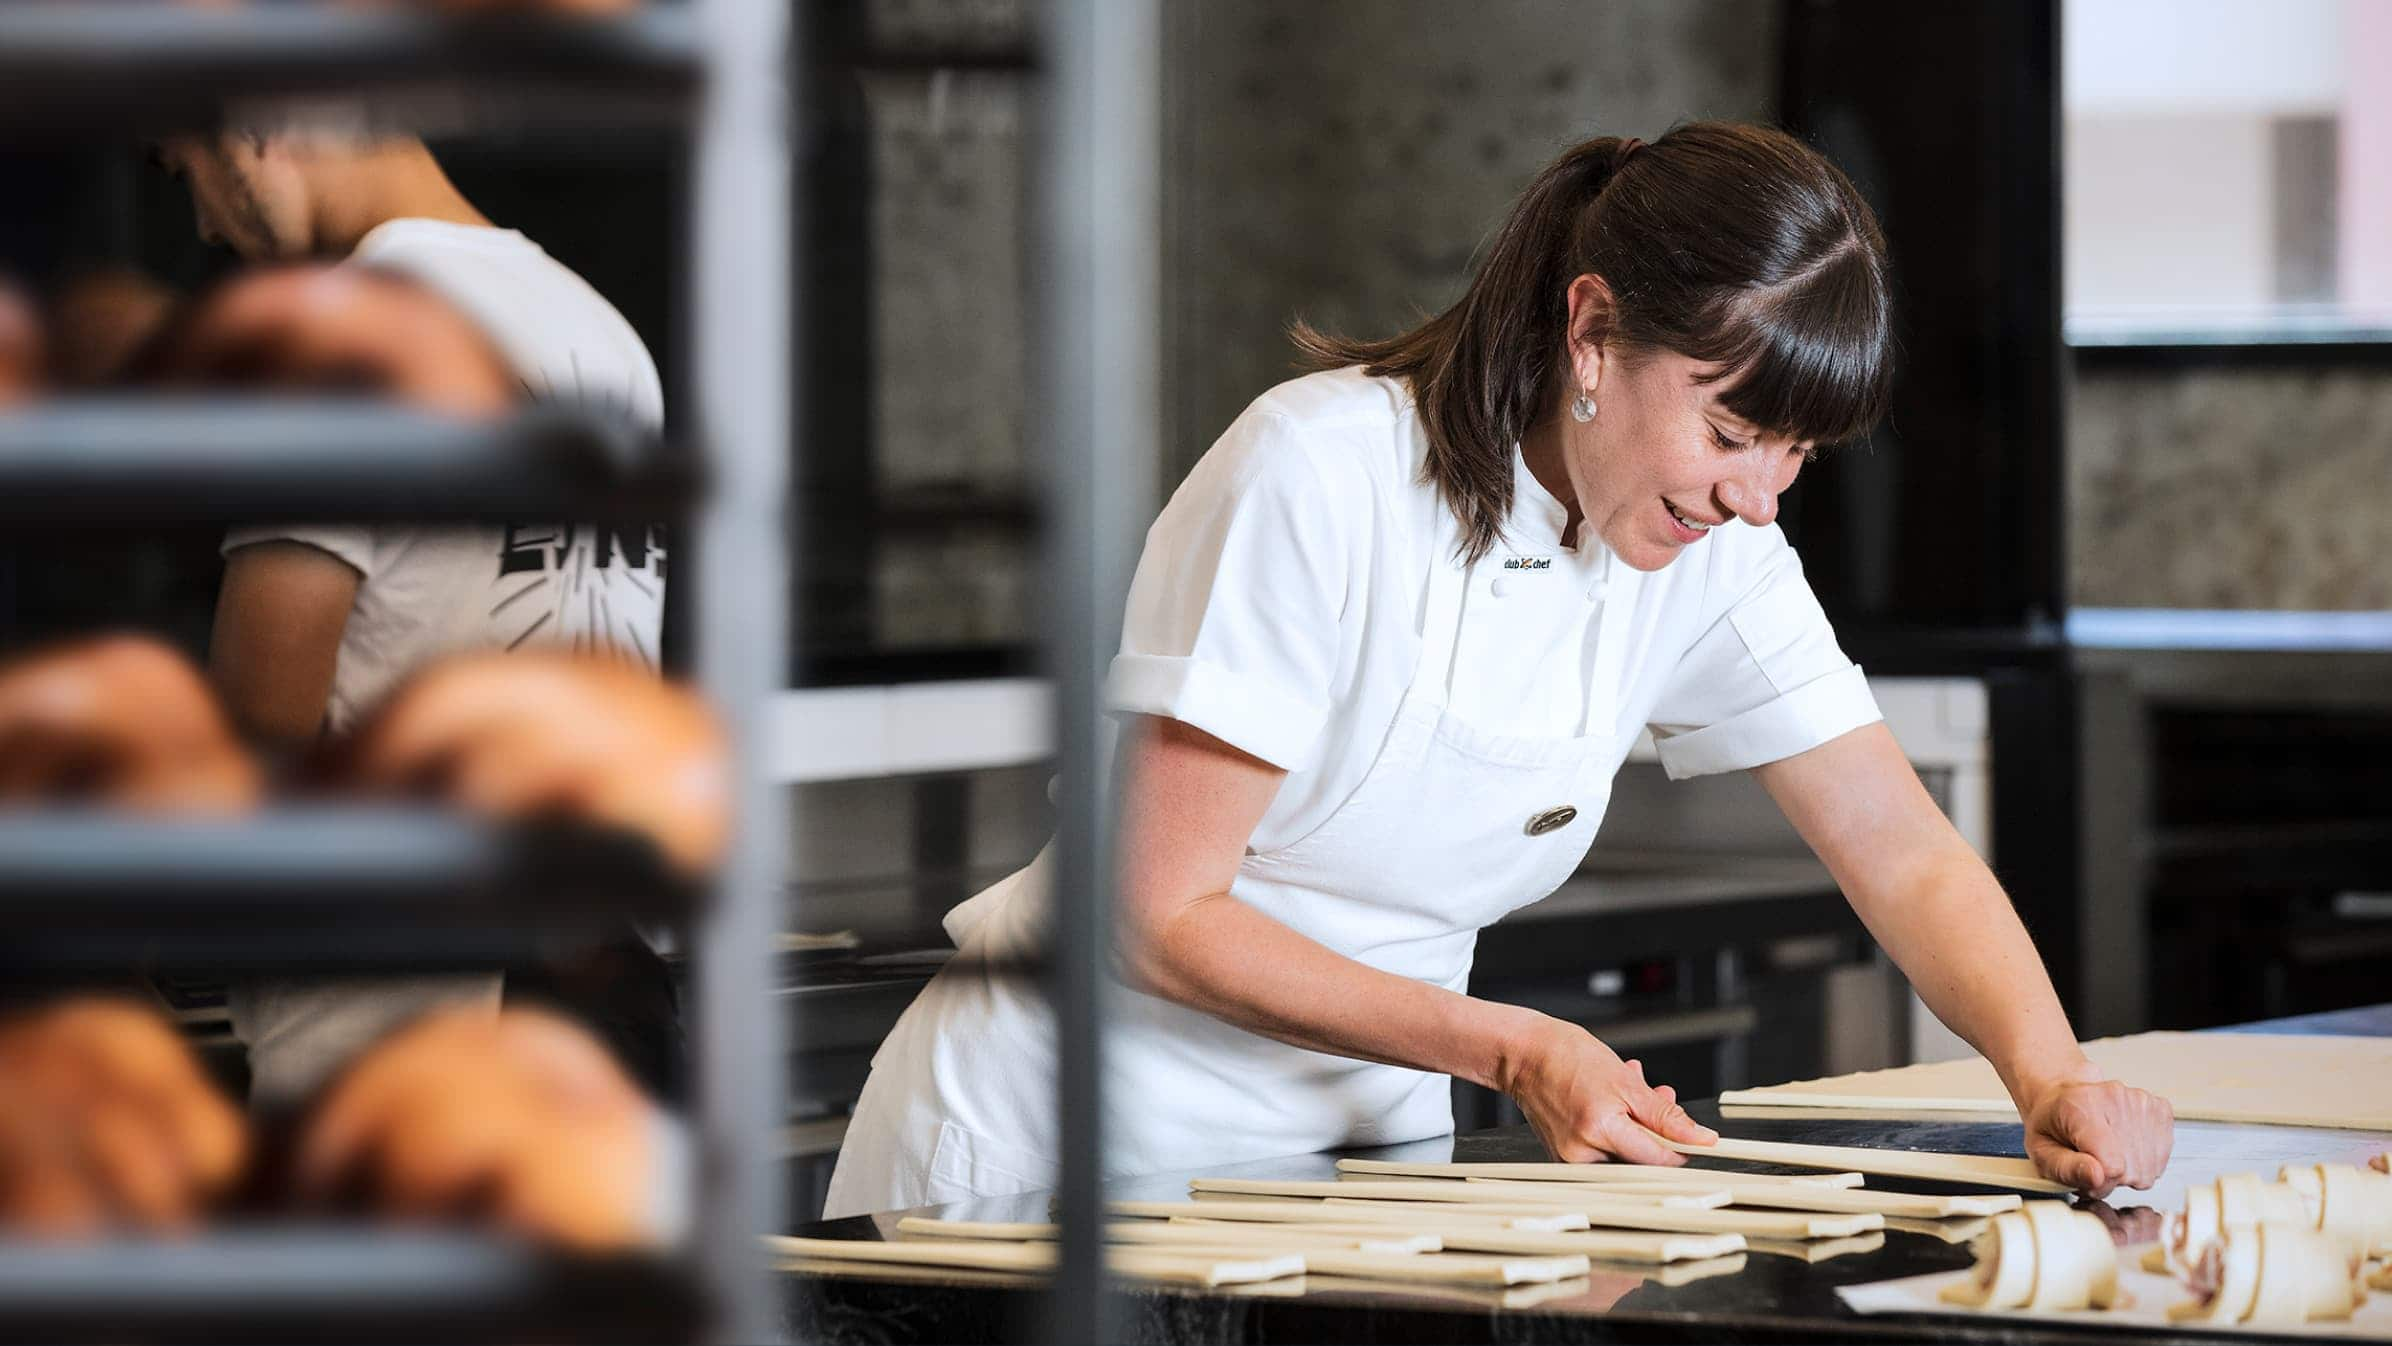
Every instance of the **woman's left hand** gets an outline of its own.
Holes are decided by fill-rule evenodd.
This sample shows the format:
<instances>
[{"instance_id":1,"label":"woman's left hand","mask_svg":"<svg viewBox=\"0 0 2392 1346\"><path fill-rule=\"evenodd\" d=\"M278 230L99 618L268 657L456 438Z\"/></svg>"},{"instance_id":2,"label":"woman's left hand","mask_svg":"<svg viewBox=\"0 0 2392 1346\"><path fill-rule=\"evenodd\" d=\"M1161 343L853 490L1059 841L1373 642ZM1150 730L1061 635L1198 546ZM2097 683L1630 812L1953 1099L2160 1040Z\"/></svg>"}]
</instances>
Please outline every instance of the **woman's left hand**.
<instances>
[{"instance_id":1,"label":"woman's left hand","mask_svg":"<svg viewBox=\"0 0 2392 1346\"><path fill-rule=\"evenodd\" d=\"M2172 1147L2173 1111L2167 1099L2103 1077L2089 1064L2078 1071L2031 1090L2020 1100L2027 1153L2044 1175L2100 1199L2120 1185L2148 1190L2166 1168Z\"/></svg>"}]
</instances>

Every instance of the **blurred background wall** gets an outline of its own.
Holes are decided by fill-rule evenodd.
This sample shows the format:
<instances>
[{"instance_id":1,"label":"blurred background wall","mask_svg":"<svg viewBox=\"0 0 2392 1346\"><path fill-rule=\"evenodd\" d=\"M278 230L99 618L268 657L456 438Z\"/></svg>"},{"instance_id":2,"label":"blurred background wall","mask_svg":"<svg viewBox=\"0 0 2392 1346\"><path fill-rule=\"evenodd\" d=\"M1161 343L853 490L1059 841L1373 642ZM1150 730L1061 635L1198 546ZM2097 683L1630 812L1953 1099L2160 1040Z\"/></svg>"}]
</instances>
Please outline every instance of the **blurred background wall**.
<instances>
[{"instance_id":1,"label":"blurred background wall","mask_svg":"<svg viewBox=\"0 0 2392 1346\"><path fill-rule=\"evenodd\" d=\"M1398 333L1458 298L1477 248L1527 181L1565 146L1596 134L1657 136L1675 122L1703 118L1766 119L1774 114L1779 6L1774 0L1629 0L1606 4L1519 0L1472 6L1465 22L1439 0L1391 0L1359 5L1228 1L1172 7L1166 156L1170 327L1166 369L1170 451L1163 479L1174 482L1255 395L1298 371L1284 329L1298 315L1327 330L1367 336Z\"/></svg>"}]
</instances>

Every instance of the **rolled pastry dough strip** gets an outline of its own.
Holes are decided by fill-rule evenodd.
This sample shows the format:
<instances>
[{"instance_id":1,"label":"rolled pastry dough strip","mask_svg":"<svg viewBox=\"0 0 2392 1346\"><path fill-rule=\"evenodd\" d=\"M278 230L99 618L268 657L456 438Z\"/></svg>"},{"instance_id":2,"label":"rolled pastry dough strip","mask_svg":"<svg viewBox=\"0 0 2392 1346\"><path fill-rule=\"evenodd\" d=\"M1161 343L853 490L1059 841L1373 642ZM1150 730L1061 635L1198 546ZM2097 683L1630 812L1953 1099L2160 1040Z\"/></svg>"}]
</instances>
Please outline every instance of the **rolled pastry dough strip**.
<instances>
[{"instance_id":1,"label":"rolled pastry dough strip","mask_svg":"<svg viewBox=\"0 0 2392 1346\"><path fill-rule=\"evenodd\" d=\"M1191 1193L1249 1197L1291 1197L1313 1199L1336 1197L1504 1205L1544 1203L1563 1208L1578 1208L1586 1204L1683 1209L1713 1209L1730 1204L1726 1190L1692 1190L1662 1195L1615 1195L1599 1189L1561 1188L1551 1184L1511 1183L1493 1187L1475 1183L1393 1180L1338 1181L1196 1178L1189 1183Z\"/></svg>"},{"instance_id":2,"label":"rolled pastry dough strip","mask_svg":"<svg viewBox=\"0 0 2392 1346\"><path fill-rule=\"evenodd\" d=\"M1859 1172L1800 1174L1757 1174L1684 1166L1675 1167L1621 1163L1496 1162L1482 1163L1407 1163L1348 1158L1337 1160L1338 1172L1373 1176L1427 1178L1485 1178L1514 1181L1548 1181L1602 1184L1672 1182L1709 1186L1730 1179L1740 1183L1778 1183L1804 1186L1857 1187L1864 1182Z\"/></svg>"},{"instance_id":3,"label":"rolled pastry dough strip","mask_svg":"<svg viewBox=\"0 0 2392 1346\"><path fill-rule=\"evenodd\" d=\"M1934 1219L1915 1219L1888 1215L1884 1220L1887 1232L1903 1232L1928 1236L1949 1244L1969 1243L1990 1230L1991 1220L1987 1217L1969 1217Z\"/></svg>"},{"instance_id":4,"label":"rolled pastry dough strip","mask_svg":"<svg viewBox=\"0 0 2392 1346\"><path fill-rule=\"evenodd\" d=\"M1052 1223L1026 1222L954 1221L915 1216L900 1218L896 1227L898 1234L920 1237L940 1237L978 1241L1053 1242L1059 1237L1059 1226Z\"/></svg>"},{"instance_id":5,"label":"rolled pastry dough strip","mask_svg":"<svg viewBox=\"0 0 2392 1346\"><path fill-rule=\"evenodd\" d=\"M1793 1241L1760 1239L1750 1241L1749 1248L1754 1254L1778 1256L1813 1264L1847 1256L1876 1251L1882 1248L1885 1240L1882 1231L1842 1238Z\"/></svg>"},{"instance_id":6,"label":"rolled pastry dough strip","mask_svg":"<svg viewBox=\"0 0 2392 1346\"><path fill-rule=\"evenodd\" d=\"M2374 1290L2392 1291L2392 1261L2376 1268L2366 1279L2366 1285Z\"/></svg>"},{"instance_id":7,"label":"rolled pastry dough strip","mask_svg":"<svg viewBox=\"0 0 2392 1346\"><path fill-rule=\"evenodd\" d=\"M1691 1233L1734 1233L1752 1237L1791 1239L1842 1237L1881 1230L1884 1217L1873 1213L1848 1214L1697 1209L1692 1210L1626 1206L1589 1206L1577 1208L1592 1227ZM1326 1204L1341 1210L1376 1207L1421 1210L1439 1209L1432 1204L1333 1198ZM1514 1208L1484 1205L1473 1209L1501 1210Z\"/></svg>"},{"instance_id":8,"label":"rolled pastry dough strip","mask_svg":"<svg viewBox=\"0 0 2392 1346\"><path fill-rule=\"evenodd\" d=\"M2057 1194L2068 1193L2069 1186L2043 1177L2029 1160L2004 1157L1797 1144L1722 1137L1712 1145L1698 1145L1649 1134L1680 1154L1909 1177Z\"/></svg>"},{"instance_id":9,"label":"rolled pastry dough strip","mask_svg":"<svg viewBox=\"0 0 2392 1346\"><path fill-rule=\"evenodd\" d=\"M1729 1178L1721 1183L1729 1197L1729 1204L1741 1207L1760 1207L1845 1213L1868 1212L1919 1219L1935 1219L1951 1216L1988 1216L2019 1208L2022 1199L2014 1193L1961 1196L1939 1196L1780 1183L1746 1184ZM1527 1184L1475 1178L1468 1180L1474 1185L1521 1194L1531 1189Z\"/></svg>"},{"instance_id":10,"label":"rolled pastry dough strip","mask_svg":"<svg viewBox=\"0 0 2392 1346\"><path fill-rule=\"evenodd\" d=\"M1120 1201L1107 1207L1113 1215L1135 1218L1166 1219L1188 1218L1257 1223L1328 1224L1370 1223L1395 1225L1437 1233L1449 1227L1468 1229L1516 1229L1554 1232L1589 1229L1588 1217L1576 1211L1541 1210L1525 1213L1478 1206L1362 1203L1352 1206L1311 1201L1227 1201L1199 1202Z\"/></svg>"},{"instance_id":11,"label":"rolled pastry dough strip","mask_svg":"<svg viewBox=\"0 0 2392 1346\"><path fill-rule=\"evenodd\" d=\"M1466 1230L1447 1228L1434 1236L1450 1251L1538 1255L1581 1255L1600 1260L1656 1264L1719 1257L1746 1250L1746 1239L1734 1234L1678 1234L1618 1231L1546 1232L1492 1228ZM1176 1216L1174 1226L1211 1226L1218 1222ZM1324 1226L1316 1228L1350 1234L1373 1226Z\"/></svg>"},{"instance_id":12,"label":"rolled pastry dough strip","mask_svg":"<svg viewBox=\"0 0 2392 1346\"><path fill-rule=\"evenodd\" d=\"M766 1247L778 1256L846 1263L942 1267L1038 1273L1052 1271L1057 1257L1056 1244L1023 1242L988 1243L938 1239L891 1242L765 1236ZM1231 1260L1141 1248L1115 1248L1107 1251L1107 1268L1113 1273L1142 1279L1208 1287L1264 1281L1303 1274L1306 1262L1297 1254Z\"/></svg>"},{"instance_id":13,"label":"rolled pastry dough strip","mask_svg":"<svg viewBox=\"0 0 2392 1346\"><path fill-rule=\"evenodd\" d=\"M1108 1242L1224 1249L1241 1254L1263 1248L1275 1252L1304 1247L1402 1254L1441 1251L1442 1245L1435 1235L1367 1225L1356 1226L1351 1233L1325 1227L1214 1222L1201 1229L1174 1223L1120 1221L1107 1224L1104 1234ZM991 1241L1056 1241L1061 1227L1051 1223L1024 1223L952 1221L910 1216L899 1220L896 1230L903 1235Z\"/></svg>"},{"instance_id":14,"label":"rolled pastry dough strip","mask_svg":"<svg viewBox=\"0 0 2392 1346\"><path fill-rule=\"evenodd\" d=\"M1445 1246L1439 1235L1390 1227L1359 1226L1364 1232L1350 1232L1327 1226L1222 1222L1202 1225L1173 1222L1131 1221L1107 1225L1106 1236L1108 1243L1154 1245L1183 1249L1203 1248L1241 1256L1263 1253L1338 1251L1387 1256L1419 1255L1444 1251Z\"/></svg>"},{"instance_id":15,"label":"rolled pastry dough strip","mask_svg":"<svg viewBox=\"0 0 2392 1346\"><path fill-rule=\"evenodd\" d=\"M820 1259L854 1263L875 1263L1031 1272L1051 1271L1058 1255L1055 1244L1020 1241L1001 1242L931 1239L892 1242L826 1239L768 1235L763 1238L768 1251L779 1257Z\"/></svg>"},{"instance_id":16,"label":"rolled pastry dough strip","mask_svg":"<svg viewBox=\"0 0 2392 1346\"><path fill-rule=\"evenodd\" d=\"M2392 1176L2392 1151L2383 1151L2370 1158L2369 1167L2380 1173Z\"/></svg>"},{"instance_id":17,"label":"rolled pastry dough strip","mask_svg":"<svg viewBox=\"0 0 2392 1346\"><path fill-rule=\"evenodd\" d=\"M1418 1283L1472 1285L1507 1285L1547 1283L1586 1275L1591 1268L1584 1255L1516 1256L1441 1253L1437 1254L1393 1255L1327 1250L1305 1252L1302 1256L1307 1273Z\"/></svg>"},{"instance_id":18,"label":"rolled pastry dough strip","mask_svg":"<svg viewBox=\"0 0 2392 1346\"><path fill-rule=\"evenodd\" d=\"M1157 1249L1113 1247L1106 1251L1106 1269L1114 1275L1167 1284L1183 1284L1204 1288L1265 1282L1306 1274L1306 1255L1294 1253L1275 1254L1231 1260L1196 1254Z\"/></svg>"}]
</instances>

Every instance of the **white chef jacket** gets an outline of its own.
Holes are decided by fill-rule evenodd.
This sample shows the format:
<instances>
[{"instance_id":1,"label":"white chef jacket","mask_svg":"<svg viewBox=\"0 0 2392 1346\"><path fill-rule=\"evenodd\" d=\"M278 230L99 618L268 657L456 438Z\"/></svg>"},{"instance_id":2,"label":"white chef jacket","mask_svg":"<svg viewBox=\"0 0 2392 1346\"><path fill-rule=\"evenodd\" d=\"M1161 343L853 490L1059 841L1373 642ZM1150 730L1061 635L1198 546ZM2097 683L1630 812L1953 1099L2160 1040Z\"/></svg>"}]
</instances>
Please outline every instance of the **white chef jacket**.
<instances>
[{"instance_id":1,"label":"white chef jacket","mask_svg":"<svg viewBox=\"0 0 2392 1346\"><path fill-rule=\"evenodd\" d=\"M1496 550L1466 569L1453 557L1459 530L1422 472L1426 441L1404 386L1347 369L1294 380L1258 399L1195 469L1148 535L1107 697L1115 711L1176 717L1288 770L1229 887L1231 895L1345 957L1455 992L1466 989L1478 929L1562 883L1593 838L1626 747L1648 725L1677 776L1753 766L1800 752L1879 717L1859 670L1843 657L1778 530L1724 524L1659 573L1634 573L1591 538L1575 551L1558 544L1567 512L1516 465L1517 504ZM838 1215L1050 1187L1056 1139L1054 1026L1045 998L1006 969L1041 945L1052 870L1047 855L947 914L960 951L912 1004L876 1055L826 1199ZM1440 1076L1295 1048L1132 989L1115 1002L1108 1023L1106 1177L1238 1163L1274 1154L1411 1140L1451 1129L1448 1086ZM1574 813L1558 831L1523 826L1567 803Z\"/></svg>"},{"instance_id":2,"label":"white chef jacket","mask_svg":"<svg viewBox=\"0 0 2392 1346\"><path fill-rule=\"evenodd\" d=\"M1446 505L1424 475L1426 437L1406 384L1347 367L1286 382L1254 401L1202 459L1152 526L1125 611L1124 639L1107 687L1112 711L1177 718L1290 773L1248 843L1258 852L1304 837L1352 793L1377 753L1409 682L1430 571ZM1457 657L1448 700L1456 714L1493 731L1531 737L1608 732L1623 748L1649 727L1672 779L1750 768L1795 755L1881 718L1861 671L1844 655L1781 530L1728 521L1658 573L1632 570L1585 528L1577 548L1560 545L1567 514L1514 451L1515 506L1495 550L1473 570L1458 643L1463 652L1509 651L1513 658Z\"/></svg>"}]
</instances>

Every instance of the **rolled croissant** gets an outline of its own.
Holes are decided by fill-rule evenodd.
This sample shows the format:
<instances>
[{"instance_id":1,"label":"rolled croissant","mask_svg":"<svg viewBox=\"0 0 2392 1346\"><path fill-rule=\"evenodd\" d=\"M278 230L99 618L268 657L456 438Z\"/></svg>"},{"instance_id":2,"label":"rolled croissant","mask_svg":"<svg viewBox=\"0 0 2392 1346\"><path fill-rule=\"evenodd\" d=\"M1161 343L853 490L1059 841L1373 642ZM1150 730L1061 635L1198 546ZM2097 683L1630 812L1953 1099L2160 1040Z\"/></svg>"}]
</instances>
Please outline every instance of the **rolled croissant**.
<instances>
[{"instance_id":1,"label":"rolled croissant","mask_svg":"<svg viewBox=\"0 0 2392 1346\"><path fill-rule=\"evenodd\" d=\"M1973 1275L1944 1289L1941 1297L1948 1302L1976 1307L2057 1310L2111 1307L2118 1299L2117 1257L2106 1227L2097 1218L2056 1201L2038 1201L1993 1217L1991 1226L1972 1246L1978 1261Z\"/></svg>"},{"instance_id":2,"label":"rolled croissant","mask_svg":"<svg viewBox=\"0 0 2392 1346\"><path fill-rule=\"evenodd\" d=\"M2286 1165L2280 1174L2284 1184L2299 1193L2311 1227L2341 1242L2355 1261L2392 1252L2392 1177L2341 1164Z\"/></svg>"},{"instance_id":3,"label":"rolled croissant","mask_svg":"<svg viewBox=\"0 0 2392 1346\"><path fill-rule=\"evenodd\" d=\"M2170 1220L2161 1251L2145 1255L2144 1265L2147 1270L2188 1273L2200 1265L2204 1253L2218 1241L2225 1229L2274 1221L2314 1227L2315 1215L2294 1186L2282 1182L2266 1183L2255 1172L2225 1175L2210 1185L2187 1189L2185 1209Z\"/></svg>"},{"instance_id":4,"label":"rolled croissant","mask_svg":"<svg viewBox=\"0 0 2392 1346\"><path fill-rule=\"evenodd\" d=\"M2256 1173L2222 1175L2216 1182L2218 1207L2217 1216L2220 1227L2227 1228L2271 1222L2307 1223L2308 1212L2297 1190L2282 1183L2266 1183Z\"/></svg>"},{"instance_id":5,"label":"rolled croissant","mask_svg":"<svg viewBox=\"0 0 2392 1346\"><path fill-rule=\"evenodd\" d=\"M2348 1318L2362 1298L2341 1243L2328 1236L2294 1223L2278 1222L2232 1227L2204 1253L2186 1281L2195 1299L2170 1309L2171 1320L2280 1326Z\"/></svg>"},{"instance_id":6,"label":"rolled croissant","mask_svg":"<svg viewBox=\"0 0 2392 1346\"><path fill-rule=\"evenodd\" d=\"M2369 1162L2369 1167L2380 1173L2392 1176L2392 1150L2377 1153Z\"/></svg>"}]
</instances>

